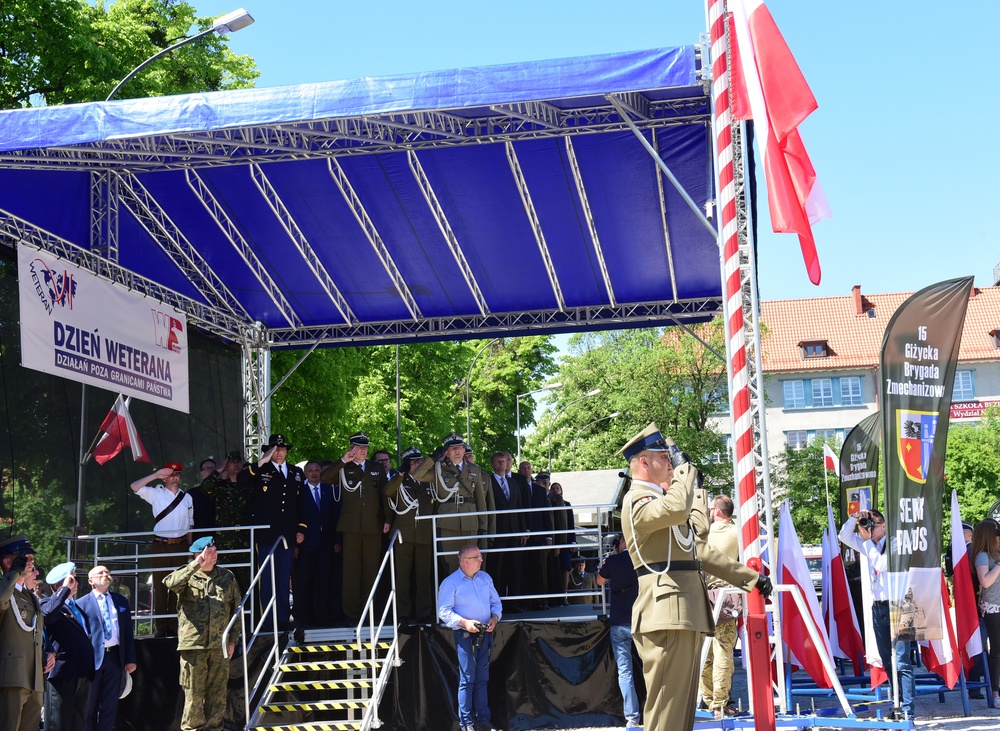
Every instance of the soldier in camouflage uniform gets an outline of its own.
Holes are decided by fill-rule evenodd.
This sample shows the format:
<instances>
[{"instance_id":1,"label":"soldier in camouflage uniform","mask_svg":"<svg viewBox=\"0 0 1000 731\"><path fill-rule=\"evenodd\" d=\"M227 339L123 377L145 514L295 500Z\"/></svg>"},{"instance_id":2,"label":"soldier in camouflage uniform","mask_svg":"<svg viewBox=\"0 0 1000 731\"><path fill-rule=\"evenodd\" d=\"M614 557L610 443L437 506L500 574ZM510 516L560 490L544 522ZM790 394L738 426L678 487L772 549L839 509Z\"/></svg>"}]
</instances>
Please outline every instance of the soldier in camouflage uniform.
<instances>
[{"instance_id":1,"label":"soldier in camouflage uniform","mask_svg":"<svg viewBox=\"0 0 1000 731\"><path fill-rule=\"evenodd\" d=\"M224 631L231 618L239 611L241 593L232 572L217 565L218 555L212 537L205 537L193 543L190 550L197 555L190 563L168 575L163 583L179 596L178 649L180 657L180 684L184 691L185 701L181 724L182 731L222 731L226 707L230 660L239 636L240 624L236 624L225 653L221 644Z\"/></svg>"}]
</instances>

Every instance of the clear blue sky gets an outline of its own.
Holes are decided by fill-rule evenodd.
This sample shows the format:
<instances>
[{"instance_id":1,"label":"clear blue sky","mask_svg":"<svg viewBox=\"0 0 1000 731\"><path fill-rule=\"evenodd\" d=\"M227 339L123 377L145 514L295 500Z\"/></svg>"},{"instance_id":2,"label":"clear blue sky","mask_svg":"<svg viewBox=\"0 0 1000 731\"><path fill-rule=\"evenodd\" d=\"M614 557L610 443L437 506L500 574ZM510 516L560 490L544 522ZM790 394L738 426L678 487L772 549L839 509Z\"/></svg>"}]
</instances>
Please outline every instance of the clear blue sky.
<instances>
[{"instance_id":1,"label":"clear blue sky","mask_svg":"<svg viewBox=\"0 0 1000 731\"><path fill-rule=\"evenodd\" d=\"M803 136L835 216L814 228L823 270L822 285L813 287L805 274L795 236L771 234L765 204L760 225L759 266L761 297L767 299L847 295L855 283L865 292L911 291L947 278L974 274L977 286L992 286L992 268L1000 262L1000 244L987 219L995 205L1000 153L991 131L999 114L995 54L979 30L991 22L981 13L978 21L968 7L948 3L770 0L768 5L818 99L819 109L801 126ZM191 0L201 15L218 16L243 4L258 22L230 38L233 51L253 55L261 72L260 87L691 44L705 31L705 12L701 0L631 0L617 4L587 0L508 0L502 3L410 2L343 2L339 0Z\"/></svg>"}]
</instances>

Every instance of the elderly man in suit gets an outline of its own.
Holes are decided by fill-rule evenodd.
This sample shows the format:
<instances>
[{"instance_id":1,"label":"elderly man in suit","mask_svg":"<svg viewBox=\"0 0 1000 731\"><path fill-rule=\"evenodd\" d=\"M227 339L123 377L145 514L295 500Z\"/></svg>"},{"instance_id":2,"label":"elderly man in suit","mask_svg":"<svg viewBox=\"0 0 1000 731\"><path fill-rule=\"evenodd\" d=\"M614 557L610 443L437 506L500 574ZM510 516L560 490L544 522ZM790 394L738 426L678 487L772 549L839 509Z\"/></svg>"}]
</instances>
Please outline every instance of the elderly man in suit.
<instances>
[{"instance_id":1,"label":"elderly man in suit","mask_svg":"<svg viewBox=\"0 0 1000 731\"><path fill-rule=\"evenodd\" d=\"M306 482L301 490L299 500L299 519L305 526L305 540L297 546L297 551L294 583L296 623L300 626L309 627L329 626L339 613L340 601L340 587L331 587L334 554L339 554L342 549L342 539L337 527L341 510L339 489L335 494L333 486L320 480L321 471L319 462L311 461L305 465Z\"/></svg>"},{"instance_id":2,"label":"elderly man in suit","mask_svg":"<svg viewBox=\"0 0 1000 731\"><path fill-rule=\"evenodd\" d=\"M272 434L259 461L247 465L238 478L241 488L251 491L251 523L255 525L270 525L268 529L258 530L255 535L255 547L258 566L264 561L278 539L284 537L287 545L279 545L274 551L275 593L274 598L279 629L291 630L289 594L294 562L294 548L305 540L305 526L299 517L299 494L306 477L300 468L286 461L291 446L282 434ZM260 590L262 608L269 603L272 595L270 582L263 581Z\"/></svg>"},{"instance_id":3,"label":"elderly man in suit","mask_svg":"<svg viewBox=\"0 0 1000 731\"><path fill-rule=\"evenodd\" d=\"M123 671L130 674L136 669L136 657L130 608L127 598L118 593L110 591L112 577L107 567L99 565L89 570L88 581L92 590L77 601L77 605L86 620L94 658L95 672L90 694L87 731L113 731L123 676Z\"/></svg>"},{"instance_id":4,"label":"elderly man in suit","mask_svg":"<svg viewBox=\"0 0 1000 731\"><path fill-rule=\"evenodd\" d=\"M387 483L386 471L381 463L368 459L369 438L363 431L350 436L348 451L322 473L322 479L340 490L342 505L337 530L342 534L343 554L342 608L345 615L354 622L359 619L375 579L383 553L381 537L389 528L385 515L383 491Z\"/></svg>"},{"instance_id":5,"label":"elderly man in suit","mask_svg":"<svg viewBox=\"0 0 1000 731\"><path fill-rule=\"evenodd\" d=\"M701 487L698 470L684 453L664 438L654 423L631 439L620 451L629 463L633 482L624 500L622 512L623 536L633 549L632 561L639 579L639 593L633 608L632 631L641 660L648 693L644 710L646 731L690 731L694 724L698 690L698 668L703 639L714 632L712 613L701 569L747 591L757 588L766 596L772 591L769 579L725 556L699 539L692 525L693 513L707 514L707 497Z\"/></svg>"},{"instance_id":6,"label":"elderly man in suit","mask_svg":"<svg viewBox=\"0 0 1000 731\"><path fill-rule=\"evenodd\" d=\"M46 647L55 653L56 661L48 676L45 692L45 707L46 731L84 731L95 665L95 659L85 617L76 605L75 598L78 587L75 564L68 562L52 568L45 581L58 589L42 605L46 626Z\"/></svg>"},{"instance_id":7,"label":"elderly man in suit","mask_svg":"<svg viewBox=\"0 0 1000 731\"><path fill-rule=\"evenodd\" d=\"M435 488L435 497L439 504L438 514L457 516L438 520L439 552L446 552L444 558L450 574L459 568L458 550L466 541L461 540L495 533L495 516L483 514L475 516L461 517L466 513L495 511L492 492L485 482L481 469L477 464L464 462L466 447L463 437L454 431L445 437L443 444L432 456L425 458L412 474L416 480L432 482ZM479 540L480 548L486 547L486 540Z\"/></svg>"},{"instance_id":8,"label":"elderly man in suit","mask_svg":"<svg viewBox=\"0 0 1000 731\"><path fill-rule=\"evenodd\" d=\"M37 571L34 566L34 550L24 535L16 535L0 543L0 564L2 568L0 579L0 729L7 731L36 731L40 722L43 699L43 673L51 669L55 655L46 655L43 663L43 631L44 619L41 609L33 592L37 577Z\"/></svg>"}]
</instances>

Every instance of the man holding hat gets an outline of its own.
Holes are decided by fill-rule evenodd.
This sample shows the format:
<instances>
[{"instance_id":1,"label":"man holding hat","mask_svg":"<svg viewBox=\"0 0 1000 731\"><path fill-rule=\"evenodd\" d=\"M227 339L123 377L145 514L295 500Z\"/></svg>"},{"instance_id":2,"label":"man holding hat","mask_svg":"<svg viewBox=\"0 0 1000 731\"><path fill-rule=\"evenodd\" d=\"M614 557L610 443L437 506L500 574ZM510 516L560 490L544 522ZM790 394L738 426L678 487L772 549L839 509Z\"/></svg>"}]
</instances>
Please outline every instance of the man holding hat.
<instances>
[{"instance_id":1,"label":"man holding hat","mask_svg":"<svg viewBox=\"0 0 1000 731\"><path fill-rule=\"evenodd\" d=\"M362 611L375 579L383 553L381 537L389 528L386 518L383 492L387 482L386 470L381 463L367 459L369 450L369 438L363 431L349 437L349 449L342 457L322 472L322 480L333 484L341 496L341 511L337 529L342 534L343 548L342 610L345 616L354 621L360 619Z\"/></svg>"},{"instance_id":2,"label":"man holding hat","mask_svg":"<svg viewBox=\"0 0 1000 731\"><path fill-rule=\"evenodd\" d=\"M76 565L70 561L54 567L46 577L46 582L58 589L42 605L46 628L46 647L55 653L56 661L48 676L45 692L46 731L84 731L95 663L95 659L85 617L76 605L75 601L78 585L75 575Z\"/></svg>"},{"instance_id":3,"label":"man holding hat","mask_svg":"<svg viewBox=\"0 0 1000 731\"><path fill-rule=\"evenodd\" d=\"M239 612L241 593L234 576L229 570L217 565L218 554L212 537L207 536L195 541L190 550L195 559L168 576L165 581L169 589L177 594L179 599L179 621L178 650L180 657L180 684L184 691L185 701L181 723L181 731L222 731L226 704L230 662L241 628L240 622L235 624L224 654L221 644L225 630L232 618Z\"/></svg>"},{"instance_id":4,"label":"man holding hat","mask_svg":"<svg viewBox=\"0 0 1000 731\"><path fill-rule=\"evenodd\" d=\"M439 503L438 514L460 516L436 520L440 539L439 551L447 552L445 558L450 574L459 568L457 551L463 542L458 539L495 534L495 517L484 515L461 517L465 513L496 511L492 490L485 486L481 469L477 464L464 462L466 447L463 437L454 431L446 436L441 447L431 457L425 458L412 474L419 481L433 481L436 499ZM486 548L487 540L479 540L480 548Z\"/></svg>"},{"instance_id":5,"label":"man holding hat","mask_svg":"<svg viewBox=\"0 0 1000 731\"><path fill-rule=\"evenodd\" d=\"M24 535L17 535L0 542L0 633L0 729L7 731L36 731L40 722L44 688L43 673L48 671L54 661L54 656L47 658L43 667L43 633L44 617L33 590L36 574L34 563L34 550Z\"/></svg>"},{"instance_id":6,"label":"man holding hat","mask_svg":"<svg viewBox=\"0 0 1000 731\"><path fill-rule=\"evenodd\" d=\"M193 499L178 487L183 467L179 462L170 462L152 474L134 481L131 485L133 492L151 505L154 517L153 540L150 550L154 555L150 563L154 569L154 610L158 613L166 613L176 610L162 582L165 572L176 565L177 559L169 554L185 551L191 540L191 533L194 523ZM161 618L156 620L156 637L176 634L176 618ZM163 485L149 486L156 480L162 481Z\"/></svg>"},{"instance_id":7,"label":"man holding hat","mask_svg":"<svg viewBox=\"0 0 1000 731\"><path fill-rule=\"evenodd\" d=\"M123 671L130 674L136 669L136 657L130 608L127 598L118 593L110 591L112 577L107 567L99 565L89 570L88 581L93 590L80 598L77 605L86 620L94 658L95 672L91 689L87 727L87 731L113 731L123 679Z\"/></svg>"},{"instance_id":8,"label":"man holding hat","mask_svg":"<svg viewBox=\"0 0 1000 731\"><path fill-rule=\"evenodd\" d=\"M411 475L423 459L418 447L412 446L402 453L399 470L385 488L392 527L401 531L402 543L396 547L395 569L396 573L397 599L400 619L422 622L432 622L435 614L433 584L433 538L430 520L417 520L417 516L427 516L433 513L434 504L433 487L430 483L418 481ZM415 592L415 603L412 597Z\"/></svg>"},{"instance_id":9,"label":"man holding hat","mask_svg":"<svg viewBox=\"0 0 1000 731\"><path fill-rule=\"evenodd\" d=\"M707 515L707 497L700 485L699 472L684 453L664 438L654 423L631 439L621 450L631 469L632 483L622 506L623 535L633 551L631 558L639 580L639 594L633 608L632 633L641 659L648 694L643 712L647 731L683 731L693 729L697 701L700 652L705 635L714 633L714 622L701 569L747 591L757 588L767 597L771 592L771 581L700 541L691 524L692 514Z\"/></svg>"},{"instance_id":10,"label":"man holding hat","mask_svg":"<svg viewBox=\"0 0 1000 731\"><path fill-rule=\"evenodd\" d=\"M242 488L251 492L252 525L270 525L270 528L256 531L255 544L258 566L264 561L278 539L284 536L288 546L278 546L274 551L275 587L275 603L279 629L291 629L289 595L296 545L304 541L307 528L298 513L300 492L305 481L302 469L286 461L290 446L282 434L272 434L259 461L248 465L240 474L239 481ZM266 606L271 601L271 585L265 580L261 585L261 607Z\"/></svg>"}]
</instances>

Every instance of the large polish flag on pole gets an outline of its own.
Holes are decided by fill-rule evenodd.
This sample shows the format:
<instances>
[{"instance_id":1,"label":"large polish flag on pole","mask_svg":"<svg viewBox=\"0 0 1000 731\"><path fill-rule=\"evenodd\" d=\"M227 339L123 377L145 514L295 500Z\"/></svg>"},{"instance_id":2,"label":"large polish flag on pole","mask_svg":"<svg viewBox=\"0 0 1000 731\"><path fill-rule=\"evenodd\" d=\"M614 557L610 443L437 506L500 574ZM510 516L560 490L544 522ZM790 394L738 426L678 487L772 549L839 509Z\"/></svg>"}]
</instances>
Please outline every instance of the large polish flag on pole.
<instances>
[{"instance_id":1,"label":"large polish flag on pole","mask_svg":"<svg viewBox=\"0 0 1000 731\"><path fill-rule=\"evenodd\" d=\"M832 506L828 505L828 525L823 535L823 579L822 610L835 656L851 660L856 676L862 673L861 659L865 653L865 649L856 612L849 588L833 515Z\"/></svg>"},{"instance_id":2,"label":"large polish flag on pole","mask_svg":"<svg viewBox=\"0 0 1000 731\"><path fill-rule=\"evenodd\" d=\"M150 462L150 457L144 446L129 412L128 407L131 397L125 399L119 394L112 409L105 418L100 427L100 438L91 453L97 463L103 465L121 452L125 446L129 446L132 451L134 462Z\"/></svg>"},{"instance_id":3,"label":"large polish flag on pole","mask_svg":"<svg viewBox=\"0 0 1000 731\"><path fill-rule=\"evenodd\" d=\"M821 277L821 268L812 232L812 224L832 214L798 130L799 125L818 105L793 56L768 9L761 0L729 0L735 37L731 44L734 61L732 65L732 111L734 119L752 119L763 159L772 228L776 233L797 233L810 282L819 285Z\"/></svg>"},{"instance_id":4,"label":"large polish flag on pole","mask_svg":"<svg viewBox=\"0 0 1000 731\"><path fill-rule=\"evenodd\" d=\"M957 491L953 489L951 506L952 536L952 554L957 642L967 674L972 670L973 658L983 652L976 601L972 580L970 561L964 538Z\"/></svg>"}]
</instances>

